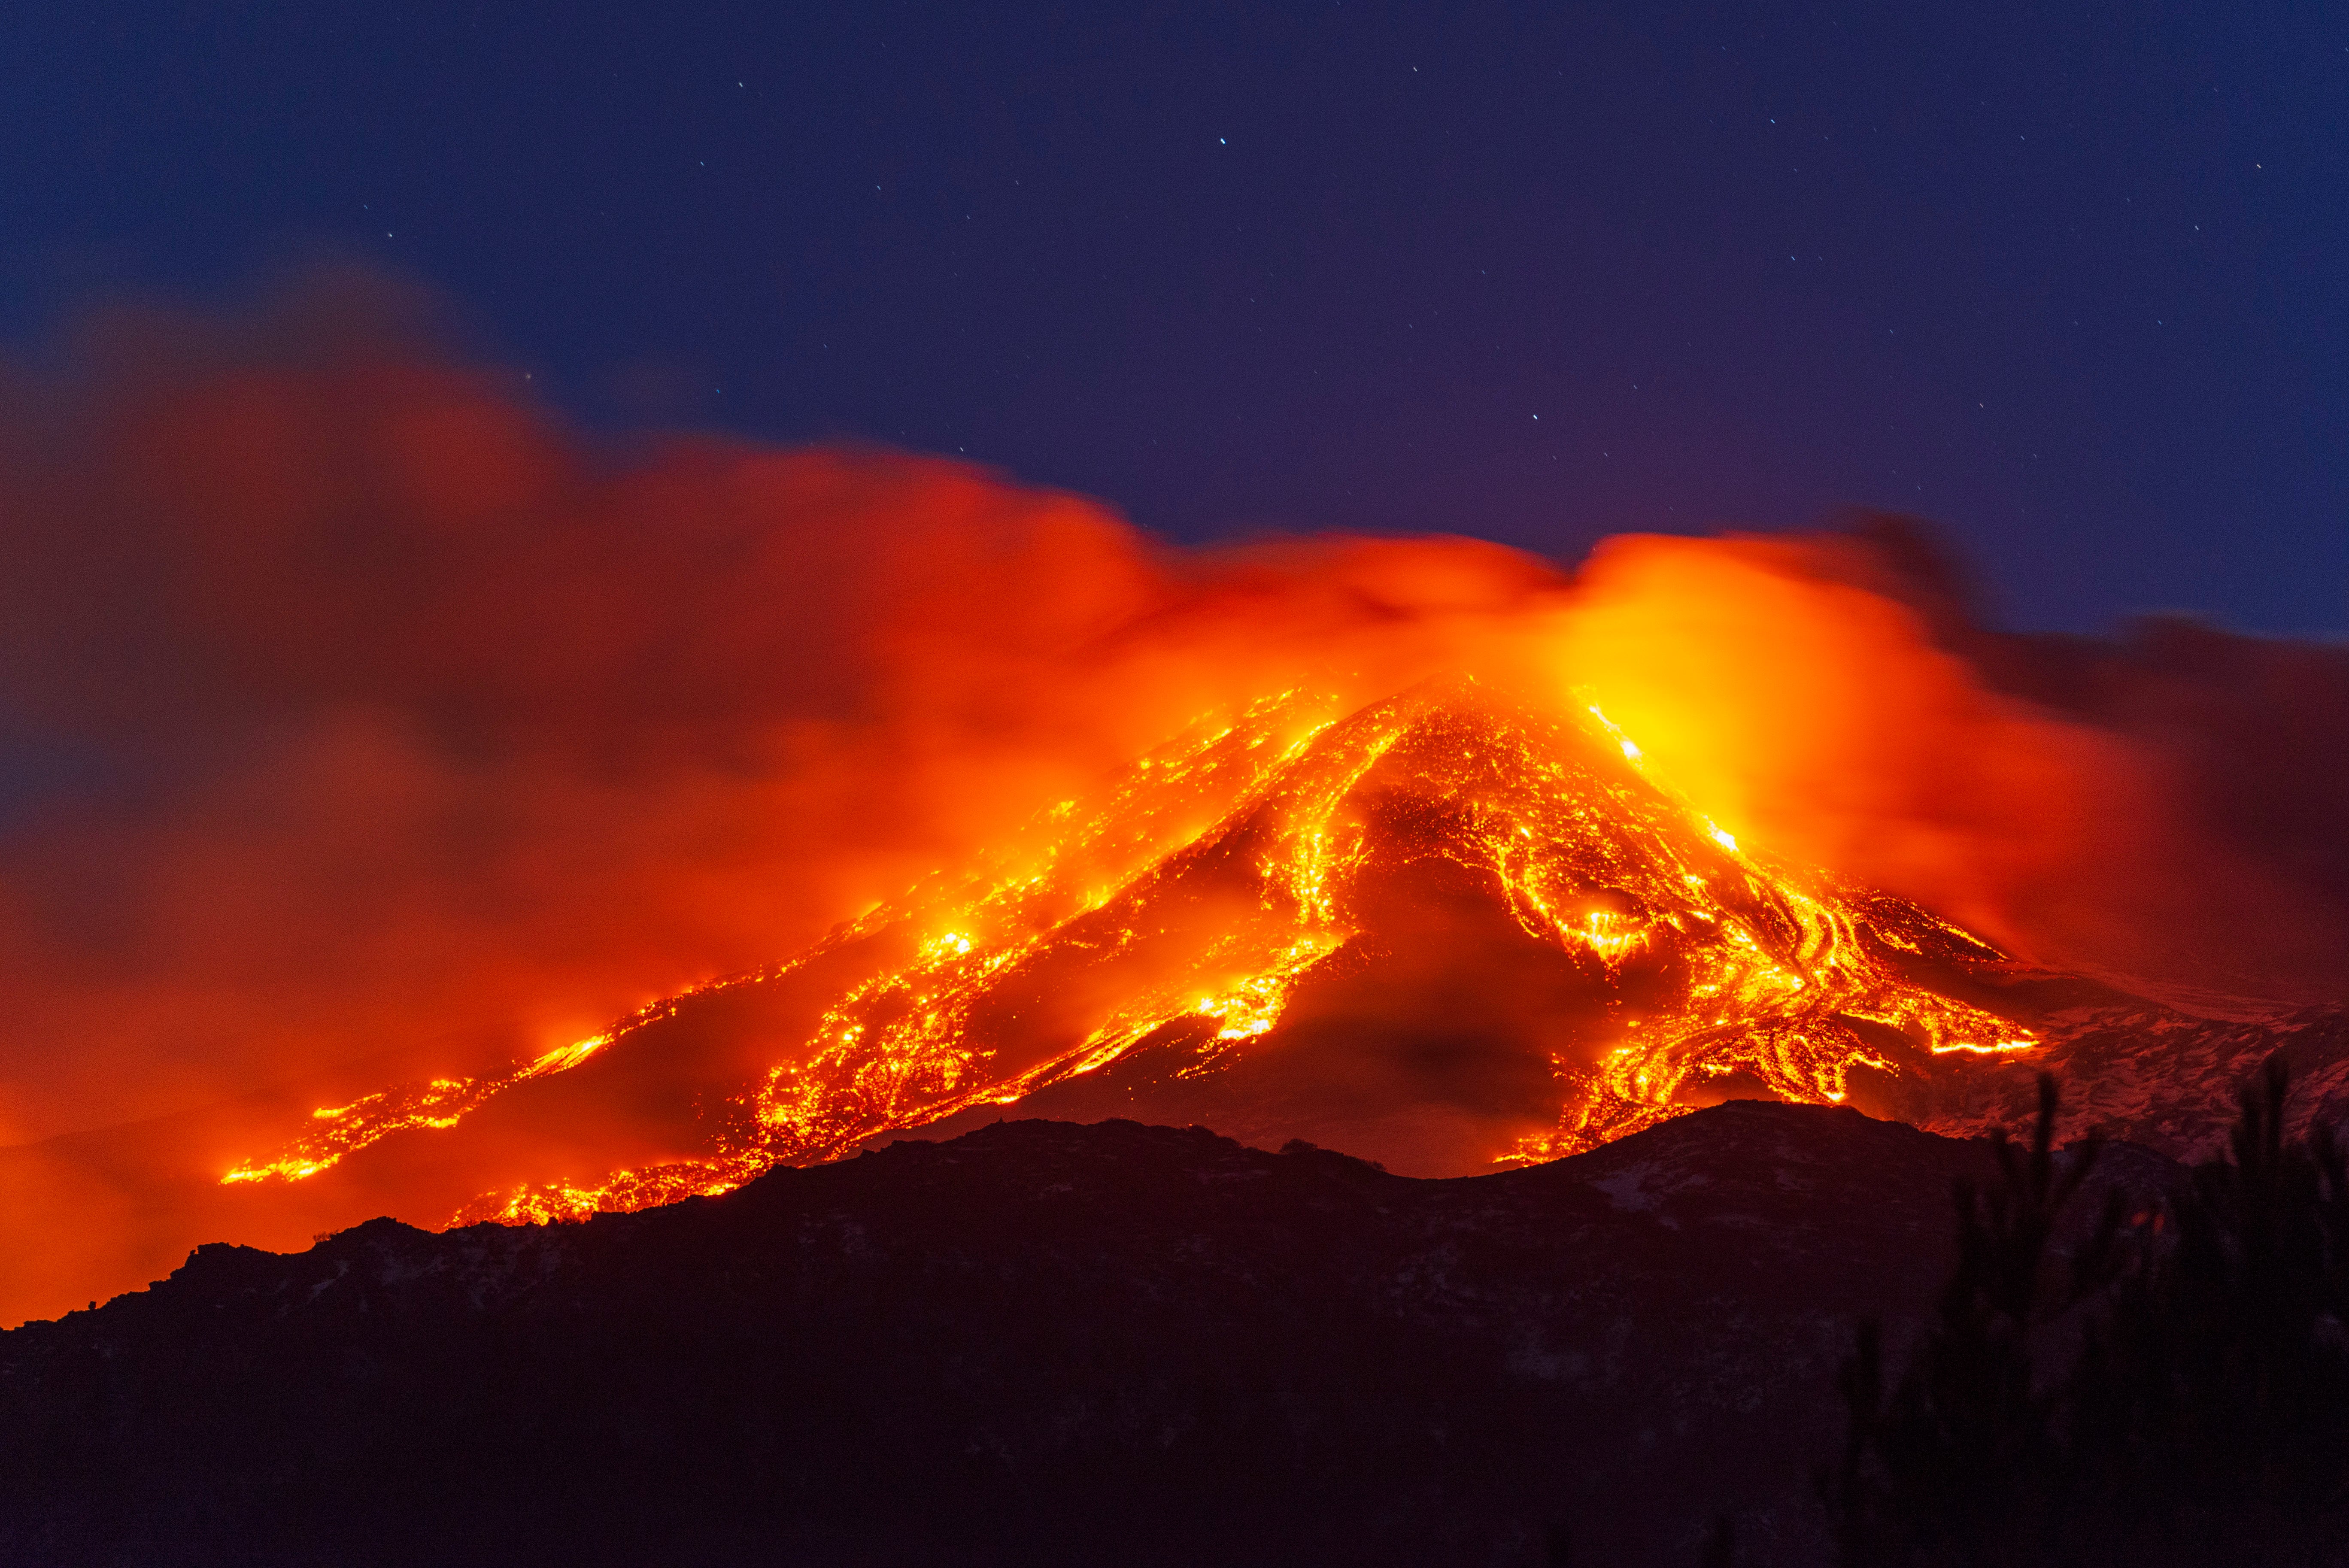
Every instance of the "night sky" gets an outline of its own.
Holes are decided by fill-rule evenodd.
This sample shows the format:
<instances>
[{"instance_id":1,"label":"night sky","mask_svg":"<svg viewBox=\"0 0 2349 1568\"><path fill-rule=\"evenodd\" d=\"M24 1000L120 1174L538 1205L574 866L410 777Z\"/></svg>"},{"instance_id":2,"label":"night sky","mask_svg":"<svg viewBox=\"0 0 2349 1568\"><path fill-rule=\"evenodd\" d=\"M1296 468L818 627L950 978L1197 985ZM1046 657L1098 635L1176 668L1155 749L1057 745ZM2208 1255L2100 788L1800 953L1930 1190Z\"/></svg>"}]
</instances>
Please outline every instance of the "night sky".
<instances>
[{"instance_id":1,"label":"night sky","mask_svg":"<svg viewBox=\"0 0 2349 1568\"><path fill-rule=\"evenodd\" d=\"M504 4L47 5L13 15L0 66L0 333L35 356L73 309L135 290L233 306L308 266L360 261L419 279L447 300L466 351L522 366L550 402L596 431L701 426L781 442L842 438L957 455L1105 499L1153 530L1194 542L1281 529L1468 531L1570 558L1609 531L1803 526L1850 507L1903 510L1939 521L1977 562L2010 624L2089 629L2137 610L2180 609L2247 629L2340 635L2349 607L2349 11L2312 5L1694 7L645 5Z\"/></svg>"}]
</instances>

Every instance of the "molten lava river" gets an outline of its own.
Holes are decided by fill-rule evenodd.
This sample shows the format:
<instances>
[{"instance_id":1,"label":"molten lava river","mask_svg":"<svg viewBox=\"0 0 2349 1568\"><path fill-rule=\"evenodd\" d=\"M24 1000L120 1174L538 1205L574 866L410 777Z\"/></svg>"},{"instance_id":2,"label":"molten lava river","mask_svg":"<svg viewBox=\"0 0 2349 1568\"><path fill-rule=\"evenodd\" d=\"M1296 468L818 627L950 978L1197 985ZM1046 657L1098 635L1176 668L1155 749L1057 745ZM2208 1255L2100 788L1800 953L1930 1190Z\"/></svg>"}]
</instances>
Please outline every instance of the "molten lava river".
<instances>
[{"instance_id":1,"label":"molten lava river","mask_svg":"<svg viewBox=\"0 0 2349 1568\"><path fill-rule=\"evenodd\" d=\"M2029 1034L1926 983L2001 957L1982 942L1907 903L1751 853L1649 771L1639 748L1596 707L1546 712L1460 679L1418 688L1349 713L1309 693L1290 693L1185 733L1137 761L1092 799L1059 801L983 865L937 876L788 962L676 995L497 1077L433 1078L321 1109L294 1143L227 1171L228 1184L305 1182L387 1140L434 1150L406 1162L477 1183L450 1220L546 1221L725 1191L774 1165L830 1161L910 1128L951 1133L1005 1114L1202 1123L1250 1141L1305 1136L1418 1175L1457 1174L1568 1155L1732 1095L1842 1102L1859 1074L1899 1078L1942 1053L2026 1050Z\"/></svg>"}]
</instances>

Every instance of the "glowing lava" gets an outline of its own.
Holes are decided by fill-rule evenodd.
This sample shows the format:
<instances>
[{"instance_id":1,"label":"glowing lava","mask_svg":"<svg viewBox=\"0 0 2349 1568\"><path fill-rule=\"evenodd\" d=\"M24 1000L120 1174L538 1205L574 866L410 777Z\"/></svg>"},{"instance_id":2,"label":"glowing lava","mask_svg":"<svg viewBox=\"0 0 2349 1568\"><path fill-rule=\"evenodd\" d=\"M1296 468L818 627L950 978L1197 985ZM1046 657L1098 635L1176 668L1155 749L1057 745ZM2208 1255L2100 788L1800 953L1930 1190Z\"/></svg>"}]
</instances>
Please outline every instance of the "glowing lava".
<instances>
[{"instance_id":1,"label":"glowing lava","mask_svg":"<svg viewBox=\"0 0 2349 1568\"><path fill-rule=\"evenodd\" d=\"M1841 1101L1856 1066L1899 1074L1902 1054L2018 1051L2035 1042L2010 1023L1906 978L1904 962L1995 960L1994 950L1911 904L1761 860L1647 772L1641 749L1594 707L1552 712L1459 681L1412 691L1348 714L1313 695L1287 693L1143 757L1093 800L1061 802L980 873L925 887L860 919L792 963L672 999L494 1080L444 1079L318 1112L322 1125L270 1162L241 1166L225 1180L305 1179L391 1132L450 1126L490 1098L610 1057L714 990L784 987L838 974L800 1029L772 1040L764 1076L729 1087L695 1157L492 1194L465 1208L460 1220L544 1221L729 1190L772 1165L836 1160L882 1134L1034 1096L1112 1067L1143 1083L1230 1081L1292 1049L1293 1022L1415 962L1444 967L1452 925L1432 916L1398 937L1388 912L1437 895L1499 931L1454 966L1485 989L1550 999L1520 1010L1550 1066L1545 1103L1514 1107L1516 1133L1484 1144L1484 1161L1537 1161L1585 1150L1684 1112L1709 1081L1732 1078L1794 1101Z\"/></svg>"}]
</instances>

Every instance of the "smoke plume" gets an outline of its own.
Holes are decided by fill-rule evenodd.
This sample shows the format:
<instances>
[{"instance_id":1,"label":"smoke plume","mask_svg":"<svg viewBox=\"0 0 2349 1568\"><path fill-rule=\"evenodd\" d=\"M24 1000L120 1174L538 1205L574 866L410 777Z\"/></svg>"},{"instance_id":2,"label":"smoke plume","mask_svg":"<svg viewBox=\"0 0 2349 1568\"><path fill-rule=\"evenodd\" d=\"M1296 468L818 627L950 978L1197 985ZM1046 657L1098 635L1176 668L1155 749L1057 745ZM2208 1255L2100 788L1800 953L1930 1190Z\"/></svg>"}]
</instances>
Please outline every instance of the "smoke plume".
<instances>
[{"instance_id":1,"label":"smoke plume","mask_svg":"<svg viewBox=\"0 0 2349 1568\"><path fill-rule=\"evenodd\" d=\"M0 807L0 1141L21 1143L253 1096L256 1117L391 1079L529 1057L677 988L781 958L922 875L978 851L1202 714L1303 683L1369 699L1428 676L1465 669L1597 703L1741 839L1911 897L2040 961L2286 996L2338 990L2349 977L2349 654L2166 623L2101 641L1994 633L1913 530L1711 539L1615 538L1575 569L1468 539L1315 538L1194 551L1154 542L1098 504L933 458L676 437L616 448L573 434L512 376L450 356L376 287L343 283L231 323L126 311L90 326L55 366L0 382L0 759L11 771ZM71 1222L18 1216L13 1310L47 1310L190 1243L131 1171ZM59 1155L14 1167L13 1212L56 1191ZM171 1156L212 1171L251 1150L196 1140Z\"/></svg>"}]
</instances>

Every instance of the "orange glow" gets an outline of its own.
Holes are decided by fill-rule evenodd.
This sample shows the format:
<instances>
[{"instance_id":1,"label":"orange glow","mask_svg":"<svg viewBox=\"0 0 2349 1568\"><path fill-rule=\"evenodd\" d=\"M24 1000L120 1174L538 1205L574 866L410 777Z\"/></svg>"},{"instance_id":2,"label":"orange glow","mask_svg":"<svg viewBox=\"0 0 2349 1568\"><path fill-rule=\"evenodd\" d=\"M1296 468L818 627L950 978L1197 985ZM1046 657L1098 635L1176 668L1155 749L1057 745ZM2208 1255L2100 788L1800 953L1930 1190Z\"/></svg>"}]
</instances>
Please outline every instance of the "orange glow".
<instances>
[{"instance_id":1,"label":"orange glow","mask_svg":"<svg viewBox=\"0 0 2349 1568\"><path fill-rule=\"evenodd\" d=\"M578 438L496 368L457 365L362 302L328 294L247 324L128 321L72 376L0 375L0 709L98 775L0 821L0 1316L50 1311L156 1278L205 1240L285 1246L373 1215L555 1217L723 1187L775 1161L837 1158L891 1130L1003 1114L1155 1116L1324 1144L1430 1173L1568 1150L1720 1093L1868 1101L1878 1075L2028 1050L2023 1034L1911 983L1970 954L2129 974L2297 975L2336 994L2349 929L2338 894L2332 653L2213 635L2126 657L2110 643L2002 636L1921 600L1888 554L1849 536L1609 540L1579 567L1460 537L1277 539L1199 550L1156 541L1094 502L935 459L669 438L616 451Z\"/></svg>"},{"instance_id":2,"label":"orange glow","mask_svg":"<svg viewBox=\"0 0 2349 1568\"><path fill-rule=\"evenodd\" d=\"M1639 1016L1608 1027L1618 1044L1557 1057L1565 1107L1555 1127L1490 1151L1501 1162L1548 1160L1622 1136L1692 1108L1680 1094L1689 1078L1744 1072L1784 1099L1841 1102L1851 1067L1899 1069L1852 1030L1860 1018L1909 1037L1931 1052L2023 1050L2034 1043L2007 1022L1899 978L1890 951L1991 950L1921 911L1878 897L1862 908L1829 878L1757 861L1647 771L1640 748L1595 708L1550 714L1463 683L1423 688L1333 719L1329 698L1292 692L1208 723L1143 758L1096 798L1053 807L993 869L872 912L795 965L737 983L781 983L798 968L893 932L923 933L903 962L883 965L833 996L809 1036L740 1097L738 1113L708 1156L615 1171L600 1181L536 1183L468 1204L457 1220L546 1221L730 1190L771 1165L836 1160L874 1137L934 1122L981 1103L1009 1105L1055 1083L1101 1069L1187 1016L1210 1024L1160 1076L1211 1074L1237 1053L1272 1046L1295 994L1367 932L1358 905L1371 863L1400 852L1361 816L1365 789L1406 752L1410 785L1454 818L1433 851L1490 882L1526 939L1593 962L1589 983L1600 995L1639 995ZM227 1180L305 1179L387 1133L452 1122L492 1095L576 1066L675 1010L672 1003L490 1083L375 1096L327 1114L332 1125L264 1164L239 1167ZM1055 1036L1035 1039L995 1016L1029 974L1050 969L1068 991L1098 998ZM1248 900L1219 906L1194 930L1167 926L1206 869L1241 857ZM1108 845L1123 846L1124 880L1104 897L1096 885ZM1136 965L1127 960L1172 940L1169 957ZM1194 809L1209 799L1222 810L1196 827Z\"/></svg>"},{"instance_id":3,"label":"orange glow","mask_svg":"<svg viewBox=\"0 0 2349 1568\"><path fill-rule=\"evenodd\" d=\"M2106 810L2143 816L2143 804L2120 799L2132 768L2113 743L1986 692L1963 661L1935 647L1909 607L1838 576L1835 551L1806 542L1762 539L1683 540L1648 537L1607 541L1583 569L1573 610L1556 618L1545 652L1562 678L1588 688L1638 739L1643 755L1703 806L1724 849L1749 838L1778 852L1917 897L2009 942L2024 937L2016 892L2070 872Z\"/></svg>"},{"instance_id":4,"label":"orange glow","mask_svg":"<svg viewBox=\"0 0 2349 1568\"><path fill-rule=\"evenodd\" d=\"M413 1129L444 1130L455 1126L465 1113L513 1085L576 1068L643 1018L626 1020L610 1031L546 1052L501 1078L486 1080L446 1077L369 1095L345 1106L316 1109L311 1116L322 1123L266 1163L241 1162L221 1177L223 1183L250 1182L273 1177L295 1181L315 1176L390 1134Z\"/></svg>"}]
</instances>

